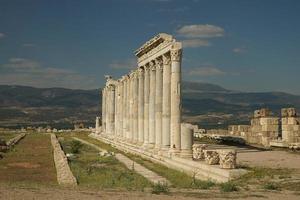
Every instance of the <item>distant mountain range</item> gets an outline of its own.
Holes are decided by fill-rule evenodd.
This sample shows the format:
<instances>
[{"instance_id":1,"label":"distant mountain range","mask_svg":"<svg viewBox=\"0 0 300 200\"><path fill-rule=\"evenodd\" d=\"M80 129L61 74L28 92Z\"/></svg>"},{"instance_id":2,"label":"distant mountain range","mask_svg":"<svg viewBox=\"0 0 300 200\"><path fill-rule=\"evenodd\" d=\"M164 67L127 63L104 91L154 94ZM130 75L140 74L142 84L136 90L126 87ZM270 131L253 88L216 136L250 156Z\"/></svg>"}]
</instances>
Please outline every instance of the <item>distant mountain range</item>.
<instances>
[{"instance_id":1,"label":"distant mountain range","mask_svg":"<svg viewBox=\"0 0 300 200\"><path fill-rule=\"evenodd\" d=\"M76 90L61 88L37 88L25 86L18 86L0 85L0 126L5 127L28 126L43 126L50 125L57 128L66 127L71 127L75 123L82 122L89 126L94 124L95 117L101 113L101 107L100 90ZM275 114L279 114L281 107L295 107L300 111L300 96L279 92L248 93L229 90L215 84L192 82L183 82L182 86L183 96L183 119L186 121L196 123L203 127L210 128L225 127L229 124L247 123L254 110L263 107L269 107Z\"/></svg>"}]
</instances>

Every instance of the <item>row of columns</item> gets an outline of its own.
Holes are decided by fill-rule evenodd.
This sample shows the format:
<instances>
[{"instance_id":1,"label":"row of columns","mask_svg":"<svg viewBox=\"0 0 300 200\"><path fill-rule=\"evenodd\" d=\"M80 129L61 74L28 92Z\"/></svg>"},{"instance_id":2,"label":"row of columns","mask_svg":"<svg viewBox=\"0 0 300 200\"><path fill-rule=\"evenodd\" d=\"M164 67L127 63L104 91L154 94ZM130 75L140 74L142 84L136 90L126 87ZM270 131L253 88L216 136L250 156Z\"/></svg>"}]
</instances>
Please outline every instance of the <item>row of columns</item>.
<instances>
[{"instance_id":1,"label":"row of columns","mask_svg":"<svg viewBox=\"0 0 300 200\"><path fill-rule=\"evenodd\" d=\"M172 49L172 50L150 61L136 70L116 81L108 78L106 86L102 91L102 131L107 137L118 140L125 140L130 143L148 148L152 148L158 150L169 150L175 153L181 151L181 49Z\"/></svg>"}]
</instances>

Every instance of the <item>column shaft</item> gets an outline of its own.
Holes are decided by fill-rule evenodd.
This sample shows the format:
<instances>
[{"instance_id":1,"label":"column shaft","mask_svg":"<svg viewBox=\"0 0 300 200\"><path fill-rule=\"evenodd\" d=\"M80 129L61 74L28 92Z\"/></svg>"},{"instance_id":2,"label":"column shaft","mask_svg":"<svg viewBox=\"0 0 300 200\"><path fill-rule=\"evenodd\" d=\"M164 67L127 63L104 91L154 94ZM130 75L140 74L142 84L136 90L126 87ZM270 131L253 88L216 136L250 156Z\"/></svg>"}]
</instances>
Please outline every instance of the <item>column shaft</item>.
<instances>
[{"instance_id":1,"label":"column shaft","mask_svg":"<svg viewBox=\"0 0 300 200\"><path fill-rule=\"evenodd\" d=\"M161 147L162 139L162 105L163 85L163 71L162 60L163 59L159 58L157 59L156 60L156 68L155 93L155 148L159 149Z\"/></svg>"},{"instance_id":2,"label":"column shaft","mask_svg":"<svg viewBox=\"0 0 300 200\"><path fill-rule=\"evenodd\" d=\"M144 141L144 69L142 68L139 69L138 84L138 141L141 145Z\"/></svg>"},{"instance_id":3,"label":"column shaft","mask_svg":"<svg viewBox=\"0 0 300 200\"><path fill-rule=\"evenodd\" d=\"M181 149L181 50L174 49L176 50L171 50L171 147L172 151L176 153L180 151Z\"/></svg>"},{"instance_id":4,"label":"column shaft","mask_svg":"<svg viewBox=\"0 0 300 200\"><path fill-rule=\"evenodd\" d=\"M138 85L138 71L136 71L134 72L134 76L133 93L133 135L133 140L134 142L138 142L138 94L139 90Z\"/></svg>"},{"instance_id":5,"label":"column shaft","mask_svg":"<svg viewBox=\"0 0 300 200\"><path fill-rule=\"evenodd\" d=\"M152 61L150 67L150 84L149 101L149 143L151 146L149 147L153 147L155 143L155 88L156 90L155 84L156 84L155 80L156 76L155 69L155 63L156 62Z\"/></svg>"},{"instance_id":6,"label":"column shaft","mask_svg":"<svg viewBox=\"0 0 300 200\"><path fill-rule=\"evenodd\" d=\"M170 126L170 119L171 101L170 103L171 96L171 92L170 94L171 88L171 67L170 56L171 55L167 54L163 56L163 102L162 113L162 117L163 123L162 121L163 126L162 131L162 143L163 149L169 149L170 147L170 133L171 135Z\"/></svg>"},{"instance_id":7,"label":"column shaft","mask_svg":"<svg viewBox=\"0 0 300 200\"><path fill-rule=\"evenodd\" d=\"M149 67L150 66L146 65L144 67L145 72L144 73L144 144L146 147L149 143L149 100L150 82L150 78Z\"/></svg>"}]
</instances>

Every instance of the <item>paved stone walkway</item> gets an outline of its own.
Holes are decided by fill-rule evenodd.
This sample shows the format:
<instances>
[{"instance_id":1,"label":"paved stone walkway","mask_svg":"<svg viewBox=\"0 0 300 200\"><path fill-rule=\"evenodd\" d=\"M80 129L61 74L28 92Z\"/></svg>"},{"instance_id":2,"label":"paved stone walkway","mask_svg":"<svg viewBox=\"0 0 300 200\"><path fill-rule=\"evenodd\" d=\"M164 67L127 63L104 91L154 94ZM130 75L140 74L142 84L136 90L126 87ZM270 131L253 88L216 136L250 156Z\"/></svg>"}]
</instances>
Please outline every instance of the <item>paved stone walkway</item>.
<instances>
[{"instance_id":1,"label":"paved stone walkway","mask_svg":"<svg viewBox=\"0 0 300 200\"><path fill-rule=\"evenodd\" d=\"M127 157L122 154L118 153L115 156L117 160L124 164L128 169L133 170L137 173L143 176L151 182L153 183L157 183L170 184L170 182L165 178L146 168L138 163L133 161ZM83 143L91 146L100 151L106 151L106 150L99 147L98 146L84 140L80 139L76 137L73 137L74 139L79 141Z\"/></svg>"}]
</instances>

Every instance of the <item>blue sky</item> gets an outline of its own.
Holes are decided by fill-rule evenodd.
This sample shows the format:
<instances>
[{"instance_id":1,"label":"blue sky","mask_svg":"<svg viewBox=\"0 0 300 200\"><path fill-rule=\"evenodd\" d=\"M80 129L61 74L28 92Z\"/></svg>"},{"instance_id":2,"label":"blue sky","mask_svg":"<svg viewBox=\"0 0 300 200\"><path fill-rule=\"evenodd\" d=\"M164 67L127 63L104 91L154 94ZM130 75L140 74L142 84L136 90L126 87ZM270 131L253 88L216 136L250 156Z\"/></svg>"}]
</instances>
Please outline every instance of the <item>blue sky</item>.
<instances>
[{"instance_id":1,"label":"blue sky","mask_svg":"<svg viewBox=\"0 0 300 200\"><path fill-rule=\"evenodd\" d=\"M245 91L283 91L295 94L300 94L299 76L300 72L300 24L300 1L294 0L144 0L0 0L0 84L15 84L42 87L59 87L93 89L101 87L104 82L103 74L110 74L117 78L136 66L134 51L146 41L160 32L168 33L173 35L184 44L183 62L183 79L188 80L218 84L229 89Z\"/></svg>"}]
</instances>

